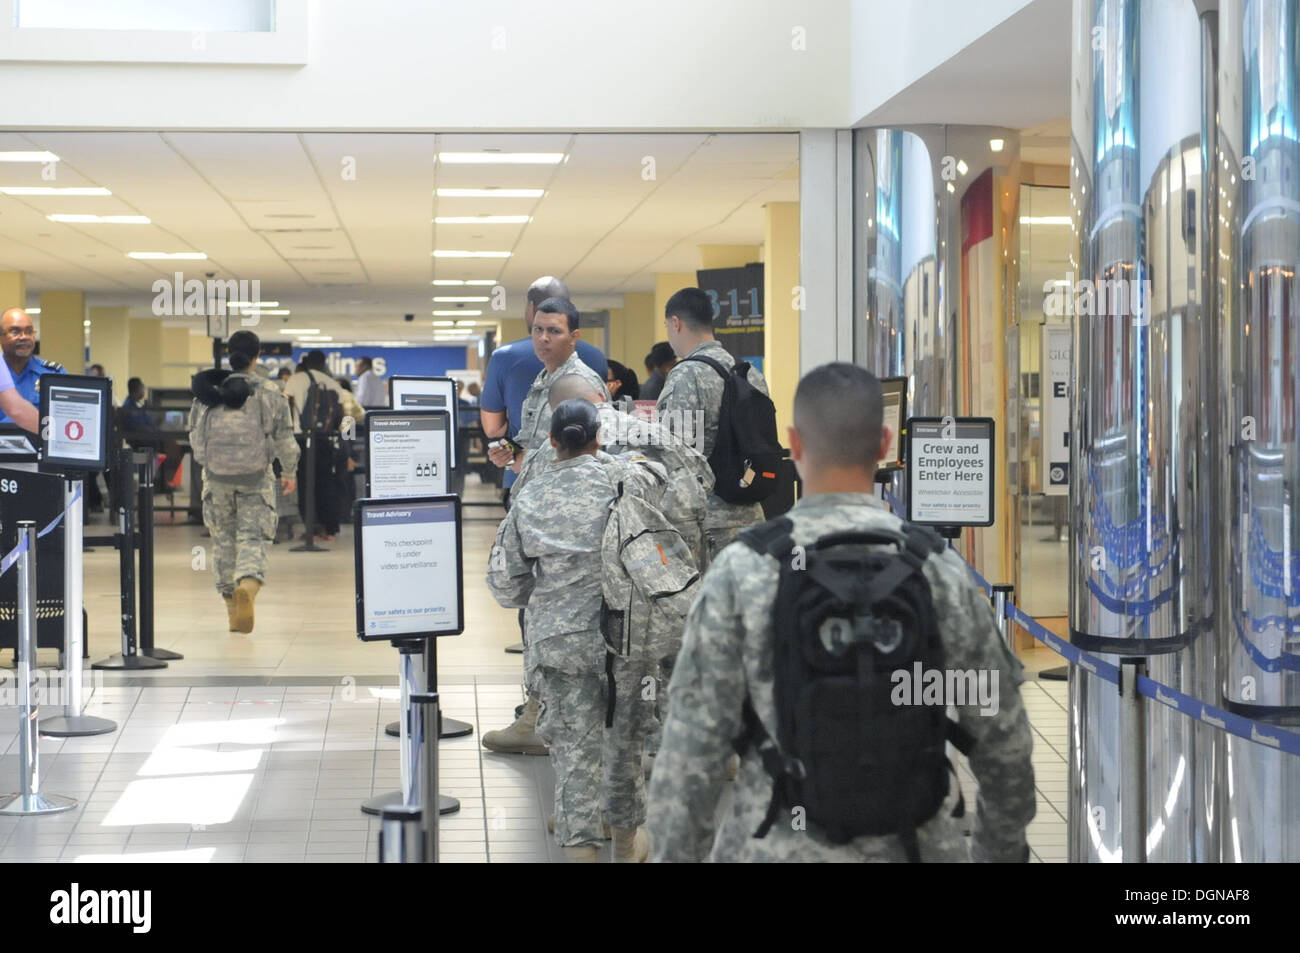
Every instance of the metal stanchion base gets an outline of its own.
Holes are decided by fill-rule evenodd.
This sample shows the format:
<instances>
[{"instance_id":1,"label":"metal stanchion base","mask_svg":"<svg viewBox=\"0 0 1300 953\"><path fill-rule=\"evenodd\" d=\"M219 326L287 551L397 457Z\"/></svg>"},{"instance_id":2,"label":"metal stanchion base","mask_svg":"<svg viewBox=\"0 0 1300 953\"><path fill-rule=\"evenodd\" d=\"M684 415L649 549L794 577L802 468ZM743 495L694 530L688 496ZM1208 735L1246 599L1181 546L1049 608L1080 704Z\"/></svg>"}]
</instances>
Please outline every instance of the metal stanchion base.
<instances>
[{"instance_id":1,"label":"metal stanchion base","mask_svg":"<svg viewBox=\"0 0 1300 953\"><path fill-rule=\"evenodd\" d=\"M1040 671L1038 677L1043 680L1068 681L1069 665L1065 665Z\"/></svg>"},{"instance_id":2,"label":"metal stanchion base","mask_svg":"<svg viewBox=\"0 0 1300 953\"><path fill-rule=\"evenodd\" d=\"M143 655L125 656L118 654L98 662L92 663L91 669L124 670L148 670L159 669L168 667L167 662Z\"/></svg>"},{"instance_id":3,"label":"metal stanchion base","mask_svg":"<svg viewBox=\"0 0 1300 953\"><path fill-rule=\"evenodd\" d=\"M79 716L55 716L38 721L38 732L43 735L54 737L79 737L97 735L111 732L117 729L117 724L109 719L83 715Z\"/></svg>"},{"instance_id":4,"label":"metal stanchion base","mask_svg":"<svg viewBox=\"0 0 1300 953\"><path fill-rule=\"evenodd\" d=\"M402 797L400 792L394 791L382 795L378 795L362 803L361 808L362 812L369 815L378 816L384 808L402 805ZM440 794L440 815L446 815L459 811L461 805L458 799L444 794Z\"/></svg>"},{"instance_id":5,"label":"metal stanchion base","mask_svg":"<svg viewBox=\"0 0 1300 953\"><path fill-rule=\"evenodd\" d=\"M181 660L184 658L183 654L161 648L156 647L148 653L148 656L155 659L168 661L175 660Z\"/></svg>"},{"instance_id":6,"label":"metal stanchion base","mask_svg":"<svg viewBox=\"0 0 1300 953\"><path fill-rule=\"evenodd\" d=\"M313 543L305 543L305 544L291 548L290 552L327 552L331 550L326 548L317 546Z\"/></svg>"},{"instance_id":7,"label":"metal stanchion base","mask_svg":"<svg viewBox=\"0 0 1300 953\"><path fill-rule=\"evenodd\" d=\"M452 738L468 736L473 733L473 727L471 724L451 718L443 717L441 720L441 729L439 734L439 738Z\"/></svg>"},{"instance_id":8,"label":"metal stanchion base","mask_svg":"<svg viewBox=\"0 0 1300 953\"><path fill-rule=\"evenodd\" d=\"M384 730L386 735L394 737L400 737L400 721L394 721L388 724L387 724Z\"/></svg>"},{"instance_id":9,"label":"metal stanchion base","mask_svg":"<svg viewBox=\"0 0 1300 953\"><path fill-rule=\"evenodd\" d=\"M522 641L508 646L505 648L505 652L509 654L523 654L525 650L525 646Z\"/></svg>"},{"instance_id":10,"label":"metal stanchion base","mask_svg":"<svg viewBox=\"0 0 1300 953\"><path fill-rule=\"evenodd\" d=\"M15 793L0 803L0 816L35 815L60 813L74 808L78 803L75 799L63 796L37 793L30 795Z\"/></svg>"}]
</instances>

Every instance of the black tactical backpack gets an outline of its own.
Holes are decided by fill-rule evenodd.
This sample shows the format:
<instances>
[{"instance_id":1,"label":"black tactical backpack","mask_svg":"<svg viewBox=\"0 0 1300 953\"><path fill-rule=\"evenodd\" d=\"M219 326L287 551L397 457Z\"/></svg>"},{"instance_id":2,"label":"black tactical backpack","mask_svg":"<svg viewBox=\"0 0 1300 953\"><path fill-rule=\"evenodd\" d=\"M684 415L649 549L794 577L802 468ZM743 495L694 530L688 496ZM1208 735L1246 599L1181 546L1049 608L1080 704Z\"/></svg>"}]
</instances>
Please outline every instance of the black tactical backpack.
<instances>
[{"instance_id":1,"label":"black tactical backpack","mask_svg":"<svg viewBox=\"0 0 1300 953\"><path fill-rule=\"evenodd\" d=\"M317 381L314 374L309 371L309 387L304 399L304 406L300 419L301 430L305 433L331 435L338 432L344 415L338 394Z\"/></svg>"},{"instance_id":2,"label":"black tactical backpack","mask_svg":"<svg viewBox=\"0 0 1300 953\"><path fill-rule=\"evenodd\" d=\"M740 539L757 552L775 557L781 568L773 614L776 738L769 737L747 697L744 710L745 729L734 745L741 755L754 743L774 784L769 810L755 837L765 837L782 810L804 808L806 822L835 844L861 836L899 835L910 861L920 861L916 829L936 814L948 793L949 764L944 751L948 739L965 753L972 747L969 735L947 718L945 705L894 704L895 672L944 670L944 653L929 587L921 568L927 556L943 550L943 539L927 528L904 523L900 533L848 531L827 535L805 548L794 547L787 516L742 531ZM959 801L954 817L964 814L964 801Z\"/></svg>"},{"instance_id":3,"label":"black tactical backpack","mask_svg":"<svg viewBox=\"0 0 1300 953\"><path fill-rule=\"evenodd\" d=\"M731 370L712 358L698 355L683 360L705 363L723 377L724 387L715 447L707 460L715 476L714 493L725 501L736 504L762 502L778 488L782 454L782 448L777 437L775 408L771 399L748 382L749 362L737 361Z\"/></svg>"}]
</instances>

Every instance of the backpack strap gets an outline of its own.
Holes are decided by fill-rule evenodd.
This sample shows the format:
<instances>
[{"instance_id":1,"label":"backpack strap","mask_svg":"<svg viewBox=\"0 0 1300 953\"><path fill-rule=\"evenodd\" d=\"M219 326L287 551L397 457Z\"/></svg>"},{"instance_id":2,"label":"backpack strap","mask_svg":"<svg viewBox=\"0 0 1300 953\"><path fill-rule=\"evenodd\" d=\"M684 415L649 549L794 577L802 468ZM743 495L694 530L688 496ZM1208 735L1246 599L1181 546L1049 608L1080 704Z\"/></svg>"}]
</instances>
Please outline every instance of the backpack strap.
<instances>
[{"instance_id":1,"label":"backpack strap","mask_svg":"<svg viewBox=\"0 0 1300 953\"><path fill-rule=\"evenodd\" d=\"M605 672L607 683L607 700L605 722L605 728L612 728L616 704L616 684L614 672L614 654L607 647L605 662Z\"/></svg>"},{"instance_id":2,"label":"backpack strap","mask_svg":"<svg viewBox=\"0 0 1300 953\"><path fill-rule=\"evenodd\" d=\"M684 358L680 363L691 362L698 362L706 364L711 367L723 378L724 382L729 379L729 374L725 366L715 359L700 355Z\"/></svg>"},{"instance_id":3,"label":"backpack strap","mask_svg":"<svg viewBox=\"0 0 1300 953\"><path fill-rule=\"evenodd\" d=\"M763 766L773 783L772 794L763 820L753 837L757 839L764 838L776 821L783 803L793 803L791 784L806 777L801 761L785 757L762 724L753 707L751 698L747 693L742 710L742 734L732 742L737 754L743 756L752 744L756 744Z\"/></svg>"},{"instance_id":4,"label":"backpack strap","mask_svg":"<svg viewBox=\"0 0 1300 953\"><path fill-rule=\"evenodd\" d=\"M746 528L739 533L737 538L743 542L759 555L771 555L779 561L792 550L794 544L791 533L793 524L789 517L784 515L779 518Z\"/></svg>"}]
</instances>

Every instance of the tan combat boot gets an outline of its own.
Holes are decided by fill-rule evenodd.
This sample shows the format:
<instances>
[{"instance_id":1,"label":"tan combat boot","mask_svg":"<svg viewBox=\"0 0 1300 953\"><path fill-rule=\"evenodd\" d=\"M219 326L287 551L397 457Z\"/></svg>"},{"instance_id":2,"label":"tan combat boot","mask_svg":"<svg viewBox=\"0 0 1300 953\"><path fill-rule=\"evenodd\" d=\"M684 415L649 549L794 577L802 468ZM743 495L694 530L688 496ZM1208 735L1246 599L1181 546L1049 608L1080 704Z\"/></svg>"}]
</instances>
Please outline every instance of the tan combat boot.
<instances>
[{"instance_id":1,"label":"tan combat boot","mask_svg":"<svg viewBox=\"0 0 1300 953\"><path fill-rule=\"evenodd\" d=\"M597 863L597 848L594 846L577 846L575 847L565 847L561 849L566 863Z\"/></svg>"},{"instance_id":2,"label":"tan combat boot","mask_svg":"<svg viewBox=\"0 0 1300 953\"><path fill-rule=\"evenodd\" d=\"M648 857L649 849L649 842L648 835L644 828L639 827L634 829L624 828L613 828L613 863L644 863Z\"/></svg>"},{"instance_id":3,"label":"tan combat boot","mask_svg":"<svg viewBox=\"0 0 1300 953\"><path fill-rule=\"evenodd\" d=\"M225 604L228 615L228 621L229 631L238 631L236 627L236 603L233 593L229 595L222 594L222 598Z\"/></svg>"},{"instance_id":4,"label":"tan combat boot","mask_svg":"<svg viewBox=\"0 0 1300 953\"><path fill-rule=\"evenodd\" d=\"M261 583L253 577L244 577L239 582L234 594L235 610L233 627L236 632L249 633L254 629L254 601L261 587Z\"/></svg>"},{"instance_id":5,"label":"tan combat boot","mask_svg":"<svg viewBox=\"0 0 1300 953\"><path fill-rule=\"evenodd\" d=\"M545 756L549 754L549 749L537 733L536 729L539 707L537 700L530 697L523 711L513 724L506 728L484 733L481 740L484 747L494 752Z\"/></svg>"}]
</instances>

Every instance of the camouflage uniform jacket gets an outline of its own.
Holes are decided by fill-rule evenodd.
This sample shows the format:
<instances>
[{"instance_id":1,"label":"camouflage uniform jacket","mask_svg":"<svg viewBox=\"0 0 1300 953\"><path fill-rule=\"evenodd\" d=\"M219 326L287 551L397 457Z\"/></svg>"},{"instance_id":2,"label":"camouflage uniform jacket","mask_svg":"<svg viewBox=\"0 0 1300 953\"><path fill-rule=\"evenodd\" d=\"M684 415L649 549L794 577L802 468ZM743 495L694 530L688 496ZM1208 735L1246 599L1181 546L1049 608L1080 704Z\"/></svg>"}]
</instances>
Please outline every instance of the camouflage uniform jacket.
<instances>
[{"instance_id":1,"label":"camouflage uniform jacket","mask_svg":"<svg viewBox=\"0 0 1300 953\"><path fill-rule=\"evenodd\" d=\"M193 441L194 428L199 425L201 409L213 407L221 402L220 394L228 379L242 378L246 381L250 392L247 400L261 400L260 419L266 423L267 429L265 436L272 459L278 459L284 476L294 476L301 452L294 434L288 399L274 383L249 371L233 372L211 370L195 375L193 382L195 396L190 413L190 434ZM204 483L216 483L248 487L275 486L274 470L269 464L264 474L247 477L214 475L205 465L203 472Z\"/></svg>"},{"instance_id":2,"label":"camouflage uniform jacket","mask_svg":"<svg viewBox=\"0 0 1300 953\"><path fill-rule=\"evenodd\" d=\"M695 421L695 411L702 411L704 421L703 454L706 458L712 453L716 443L725 381L713 368L704 363L684 359L676 364L670 372L656 405L660 421L673 421L680 415L683 427L688 427L687 420ZM710 493L705 528L753 525L763 521L761 504L731 504ZM716 340L704 342L694 348L686 357L709 357L730 370L736 361ZM768 387L762 373L751 367L748 376L749 382L764 394L768 394ZM683 432L682 437L689 443L693 443L692 436Z\"/></svg>"},{"instance_id":3,"label":"camouflage uniform jacket","mask_svg":"<svg viewBox=\"0 0 1300 953\"><path fill-rule=\"evenodd\" d=\"M721 768L742 725L742 706L747 694L768 733L778 735L774 698L772 608L779 574L775 559L736 542L725 548L709 569L692 609L670 686L670 708L653 774L649 803L649 823L655 860L698 861L709 855L711 823L723 782ZM938 619L948 668L998 672L996 714L981 715L978 704L957 707L958 721L977 741L969 763L980 788L969 846L957 820L949 817L958 792L954 779L945 805L917 831L922 861L1007 861L1023 859L1026 826L1035 814L1030 728L1020 698L1021 666L1001 644L989 604L970 579L966 565L953 550L928 558L924 565ZM734 803L711 846L713 861L905 861L905 852L897 836L862 837L834 846L811 829L796 831L790 817L780 817L764 839L754 839L769 804L773 786L753 745L744 756L734 787ZM791 511L793 541L804 546L832 531L899 528L901 522L870 494L820 494L800 500Z\"/></svg>"},{"instance_id":4,"label":"camouflage uniform jacket","mask_svg":"<svg viewBox=\"0 0 1300 953\"><path fill-rule=\"evenodd\" d=\"M522 404L520 425L515 437L516 441L527 450L548 444L552 411L549 404L549 390L552 383L562 377L572 374L578 374L590 381L606 401L610 399L603 378L579 359L577 350L551 374L544 367L534 380Z\"/></svg>"}]
</instances>

